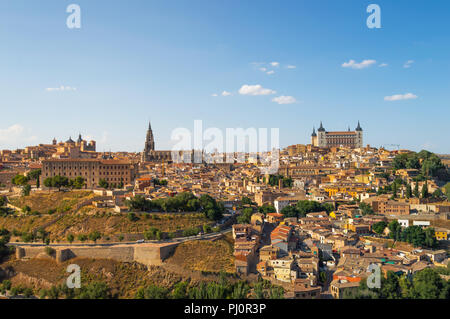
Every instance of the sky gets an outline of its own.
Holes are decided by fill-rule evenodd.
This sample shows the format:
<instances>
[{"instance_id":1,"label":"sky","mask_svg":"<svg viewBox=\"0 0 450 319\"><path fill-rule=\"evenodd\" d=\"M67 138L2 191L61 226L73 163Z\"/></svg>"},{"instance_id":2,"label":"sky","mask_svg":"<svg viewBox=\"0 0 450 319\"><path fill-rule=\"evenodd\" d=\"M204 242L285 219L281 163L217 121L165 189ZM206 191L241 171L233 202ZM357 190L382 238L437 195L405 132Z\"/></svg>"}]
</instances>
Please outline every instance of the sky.
<instances>
[{"instance_id":1,"label":"sky","mask_svg":"<svg viewBox=\"0 0 450 319\"><path fill-rule=\"evenodd\" d=\"M0 8L0 149L12 149L49 142L55 137L64 141L81 133L84 138L97 140L97 151L139 151L143 149L148 121L151 120L157 149L172 149L171 133L178 128L194 129L194 120L203 120L203 128L279 128L280 146L309 143L313 127L318 127L321 120L328 131L355 129L359 120L364 131L364 144L416 150L426 149L438 153L450 153L450 36L450 1L373 0L369 1L265 0L131 0L127 1L83 0L1 0ZM80 6L81 28L68 29L66 8L72 3ZM368 6L373 3L380 6L381 28L367 28Z\"/></svg>"}]
</instances>

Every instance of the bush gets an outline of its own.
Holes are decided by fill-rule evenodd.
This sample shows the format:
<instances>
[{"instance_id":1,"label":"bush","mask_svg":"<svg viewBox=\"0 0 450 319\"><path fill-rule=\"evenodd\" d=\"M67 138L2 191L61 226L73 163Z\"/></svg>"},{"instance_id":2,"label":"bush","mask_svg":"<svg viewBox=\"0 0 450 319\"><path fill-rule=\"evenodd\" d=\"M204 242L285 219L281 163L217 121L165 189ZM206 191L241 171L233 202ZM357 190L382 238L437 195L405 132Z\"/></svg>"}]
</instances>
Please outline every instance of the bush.
<instances>
[{"instance_id":1,"label":"bush","mask_svg":"<svg viewBox=\"0 0 450 319\"><path fill-rule=\"evenodd\" d=\"M187 237L194 236L198 234L199 234L199 232L198 228L188 228L183 231L183 237Z\"/></svg>"},{"instance_id":2,"label":"bush","mask_svg":"<svg viewBox=\"0 0 450 319\"><path fill-rule=\"evenodd\" d=\"M33 234L31 233L23 233L21 236L22 241L27 243L28 242L32 242L34 238Z\"/></svg>"},{"instance_id":3,"label":"bush","mask_svg":"<svg viewBox=\"0 0 450 319\"><path fill-rule=\"evenodd\" d=\"M67 236L67 240L70 244L71 243L73 242L75 238L74 239L74 235L70 234Z\"/></svg>"},{"instance_id":4,"label":"bush","mask_svg":"<svg viewBox=\"0 0 450 319\"><path fill-rule=\"evenodd\" d=\"M86 241L88 238L86 235L82 234L80 235L78 235L78 240L82 242Z\"/></svg>"},{"instance_id":5,"label":"bush","mask_svg":"<svg viewBox=\"0 0 450 319\"><path fill-rule=\"evenodd\" d=\"M102 237L100 233L98 231L94 231L90 233L89 236L89 240L96 242L96 241Z\"/></svg>"},{"instance_id":6,"label":"bush","mask_svg":"<svg viewBox=\"0 0 450 319\"><path fill-rule=\"evenodd\" d=\"M128 213L127 217L129 221L134 222L139 220L139 219L136 215L135 213L131 212L129 213Z\"/></svg>"},{"instance_id":7,"label":"bush","mask_svg":"<svg viewBox=\"0 0 450 319\"><path fill-rule=\"evenodd\" d=\"M203 232L206 233L211 233L212 230L210 225L205 224L204 226L203 224Z\"/></svg>"},{"instance_id":8,"label":"bush","mask_svg":"<svg viewBox=\"0 0 450 319\"><path fill-rule=\"evenodd\" d=\"M54 255L56 251L54 251L56 250L52 248L47 246L46 248L45 246L45 251L47 255L52 256Z\"/></svg>"}]
</instances>

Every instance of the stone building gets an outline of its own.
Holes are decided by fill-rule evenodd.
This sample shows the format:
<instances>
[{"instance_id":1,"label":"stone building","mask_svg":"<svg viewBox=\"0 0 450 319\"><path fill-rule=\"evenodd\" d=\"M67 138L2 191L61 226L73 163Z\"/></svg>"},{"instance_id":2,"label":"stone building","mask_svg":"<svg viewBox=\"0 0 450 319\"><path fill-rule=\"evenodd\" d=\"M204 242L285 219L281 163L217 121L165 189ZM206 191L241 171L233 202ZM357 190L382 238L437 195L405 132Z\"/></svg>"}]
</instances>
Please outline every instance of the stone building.
<instances>
[{"instance_id":1,"label":"stone building","mask_svg":"<svg viewBox=\"0 0 450 319\"><path fill-rule=\"evenodd\" d=\"M173 152L168 150L155 150L155 144L153 132L151 127L151 123L149 122L144 149L141 155L141 162L173 162L172 156ZM184 154L185 152L178 152L177 154L181 160L181 161L186 162L190 162L188 161L192 159L186 159L183 157L187 155L191 157L191 152L187 152L188 154Z\"/></svg>"},{"instance_id":2,"label":"stone building","mask_svg":"<svg viewBox=\"0 0 450 319\"><path fill-rule=\"evenodd\" d=\"M135 178L136 170L134 164L128 161L120 160L88 159L50 159L42 161L41 186L46 178L57 176L64 176L70 179L74 179L77 177L83 177L86 182L86 188L91 189L96 188L98 185L100 180L103 179L110 184L120 184L121 182L125 185L133 183Z\"/></svg>"},{"instance_id":3,"label":"stone building","mask_svg":"<svg viewBox=\"0 0 450 319\"><path fill-rule=\"evenodd\" d=\"M361 148L363 147L363 131L361 127L359 121L357 127L354 131L350 131L350 127L347 131L340 131L328 132L324 129L322 121L318 130L316 134L316 131L313 127L313 132L311 136L311 144L314 146L324 148L338 147Z\"/></svg>"}]
</instances>

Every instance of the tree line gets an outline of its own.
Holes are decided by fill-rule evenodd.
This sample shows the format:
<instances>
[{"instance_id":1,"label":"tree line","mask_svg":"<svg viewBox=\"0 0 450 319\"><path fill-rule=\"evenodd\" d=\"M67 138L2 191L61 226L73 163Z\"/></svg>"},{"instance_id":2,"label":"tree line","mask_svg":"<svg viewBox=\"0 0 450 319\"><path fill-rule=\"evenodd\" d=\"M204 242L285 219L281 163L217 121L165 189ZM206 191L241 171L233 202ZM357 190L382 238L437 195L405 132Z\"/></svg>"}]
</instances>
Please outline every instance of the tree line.
<instances>
[{"instance_id":1,"label":"tree line","mask_svg":"<svg viewBox=\"0 0 450 319\"><path fill-rule=\"evenodd\" d=\"M425 247L434 248L438 245L437 241L435 237L435 232L434 228L430 228L422 229L422 227L414 225L404 228L403 229L396 219L388 224L389 231L389 237L394 240L399 241L406 242L411 244L415 247Z\"/></svg>"},{"instance_id":2,"label":"tree line","mask_svg":"<svg viewBox=\"0 0 450 319\"><path fill-rule=\"evenodd\" d=\"M251 298L260 299L282 299L284 295L284 288L272 285L270 282L261 280L253 284L240 280L232 284L224 274L220 274L220 278L217 282L201 283L192 287L188 282L180 282L176 284L170 289L153 284L139 289L134 297L137 299L247 299Z\"/></svg>"},{"instance_id":3,"label":"tree line","mask_svg":"<svg viewBox=\"0 0 450 319\"><path fill-rule=\"evenodd\" d=\"M395 170L402 169L417 169L420 171L420 175L415 179L418 180L423 179L427 177L435 177L440 179L444 181L449 181L450 179L449 173L439 157L435 154L425 150L420 151L422 152L416 153L415 152L404 154L400 154L395 157L393 161L393 166Z\"/></svg>"},{"instance_id":4,"label":"tree line","mask_svg":"<svg viewBox=\"0 0 450 319\"><path fill-rule=\"evenodd\" d=\"M448 268L438 267L444 269L432 268L427 268L418 272L414 276L403 274L398 274L391 271L387 272L387 276L381 278L381 288L369 289L366 280L361 281L360 285L356 291L348 291L344 293L343 299L450 299L450 281L442 279L440 274L450 274Z\"/></svg>"},{"instance_id":5,"label":"tree line","mask_svg":"<svg viewBox=\"0 0 450 319\"><path fill-rule=\"evenodd\" d=\"M329 214L334 210L334 206L329 203L321 203L314 201L303 200L297 202L295 206L290 205L285 207L281 210L281 214L285 217L294 217L301 218L306 216L306 214L314 212L321 212L325 211Z\"/></svg>"},{"instance_id":6,"label":"tree line","mask_svg":"<svg viewBox=\"0 0 450 319\"><path fill-rule=\"evenodd\" d=\"M214 198L209 195L205 194L199 198L190 192L183 192L173 197L163 198L152 200L147 199L143 196L139 195L131 199L126 201L126 204L131 210L136 211L151 212L155 211L172 212L200 212L204 213L205 217L211 220L215 220L216 221L221 219L225 210L223 203L215 200Z\"/></svg>"}]
</instances>

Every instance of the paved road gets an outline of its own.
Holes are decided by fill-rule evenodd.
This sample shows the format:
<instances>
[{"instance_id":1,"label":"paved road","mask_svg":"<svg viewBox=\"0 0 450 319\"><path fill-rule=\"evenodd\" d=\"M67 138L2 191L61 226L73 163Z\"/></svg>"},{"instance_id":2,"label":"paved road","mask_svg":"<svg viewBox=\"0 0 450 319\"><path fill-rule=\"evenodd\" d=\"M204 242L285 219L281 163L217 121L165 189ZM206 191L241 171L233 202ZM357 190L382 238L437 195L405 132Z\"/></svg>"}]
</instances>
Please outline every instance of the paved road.
<instances>
[{"instance_id":1,"label":"paved road","mask_svg":"<svg viewBox=\"0 0 450 319\"><path fill-rule=\"evenodd\" d=\"M80 243L72 244L68 243L56 244L51 244L47 246L54 247L82 247L91 246L89 247L97 246L106 247L130 245L151 244L163 244L180 243L188 241L197 240L204 240L213 238L227 233L231 231L231 227L216 233L186 237L158 241L156 240L146 240L143 242L127 242L105 243ZM17 242L13 243L9 243L6 245L13 246L17 246L40 247L46 247L47 245L43 243L26 243Z\"/></svg>"}]
</instances>

